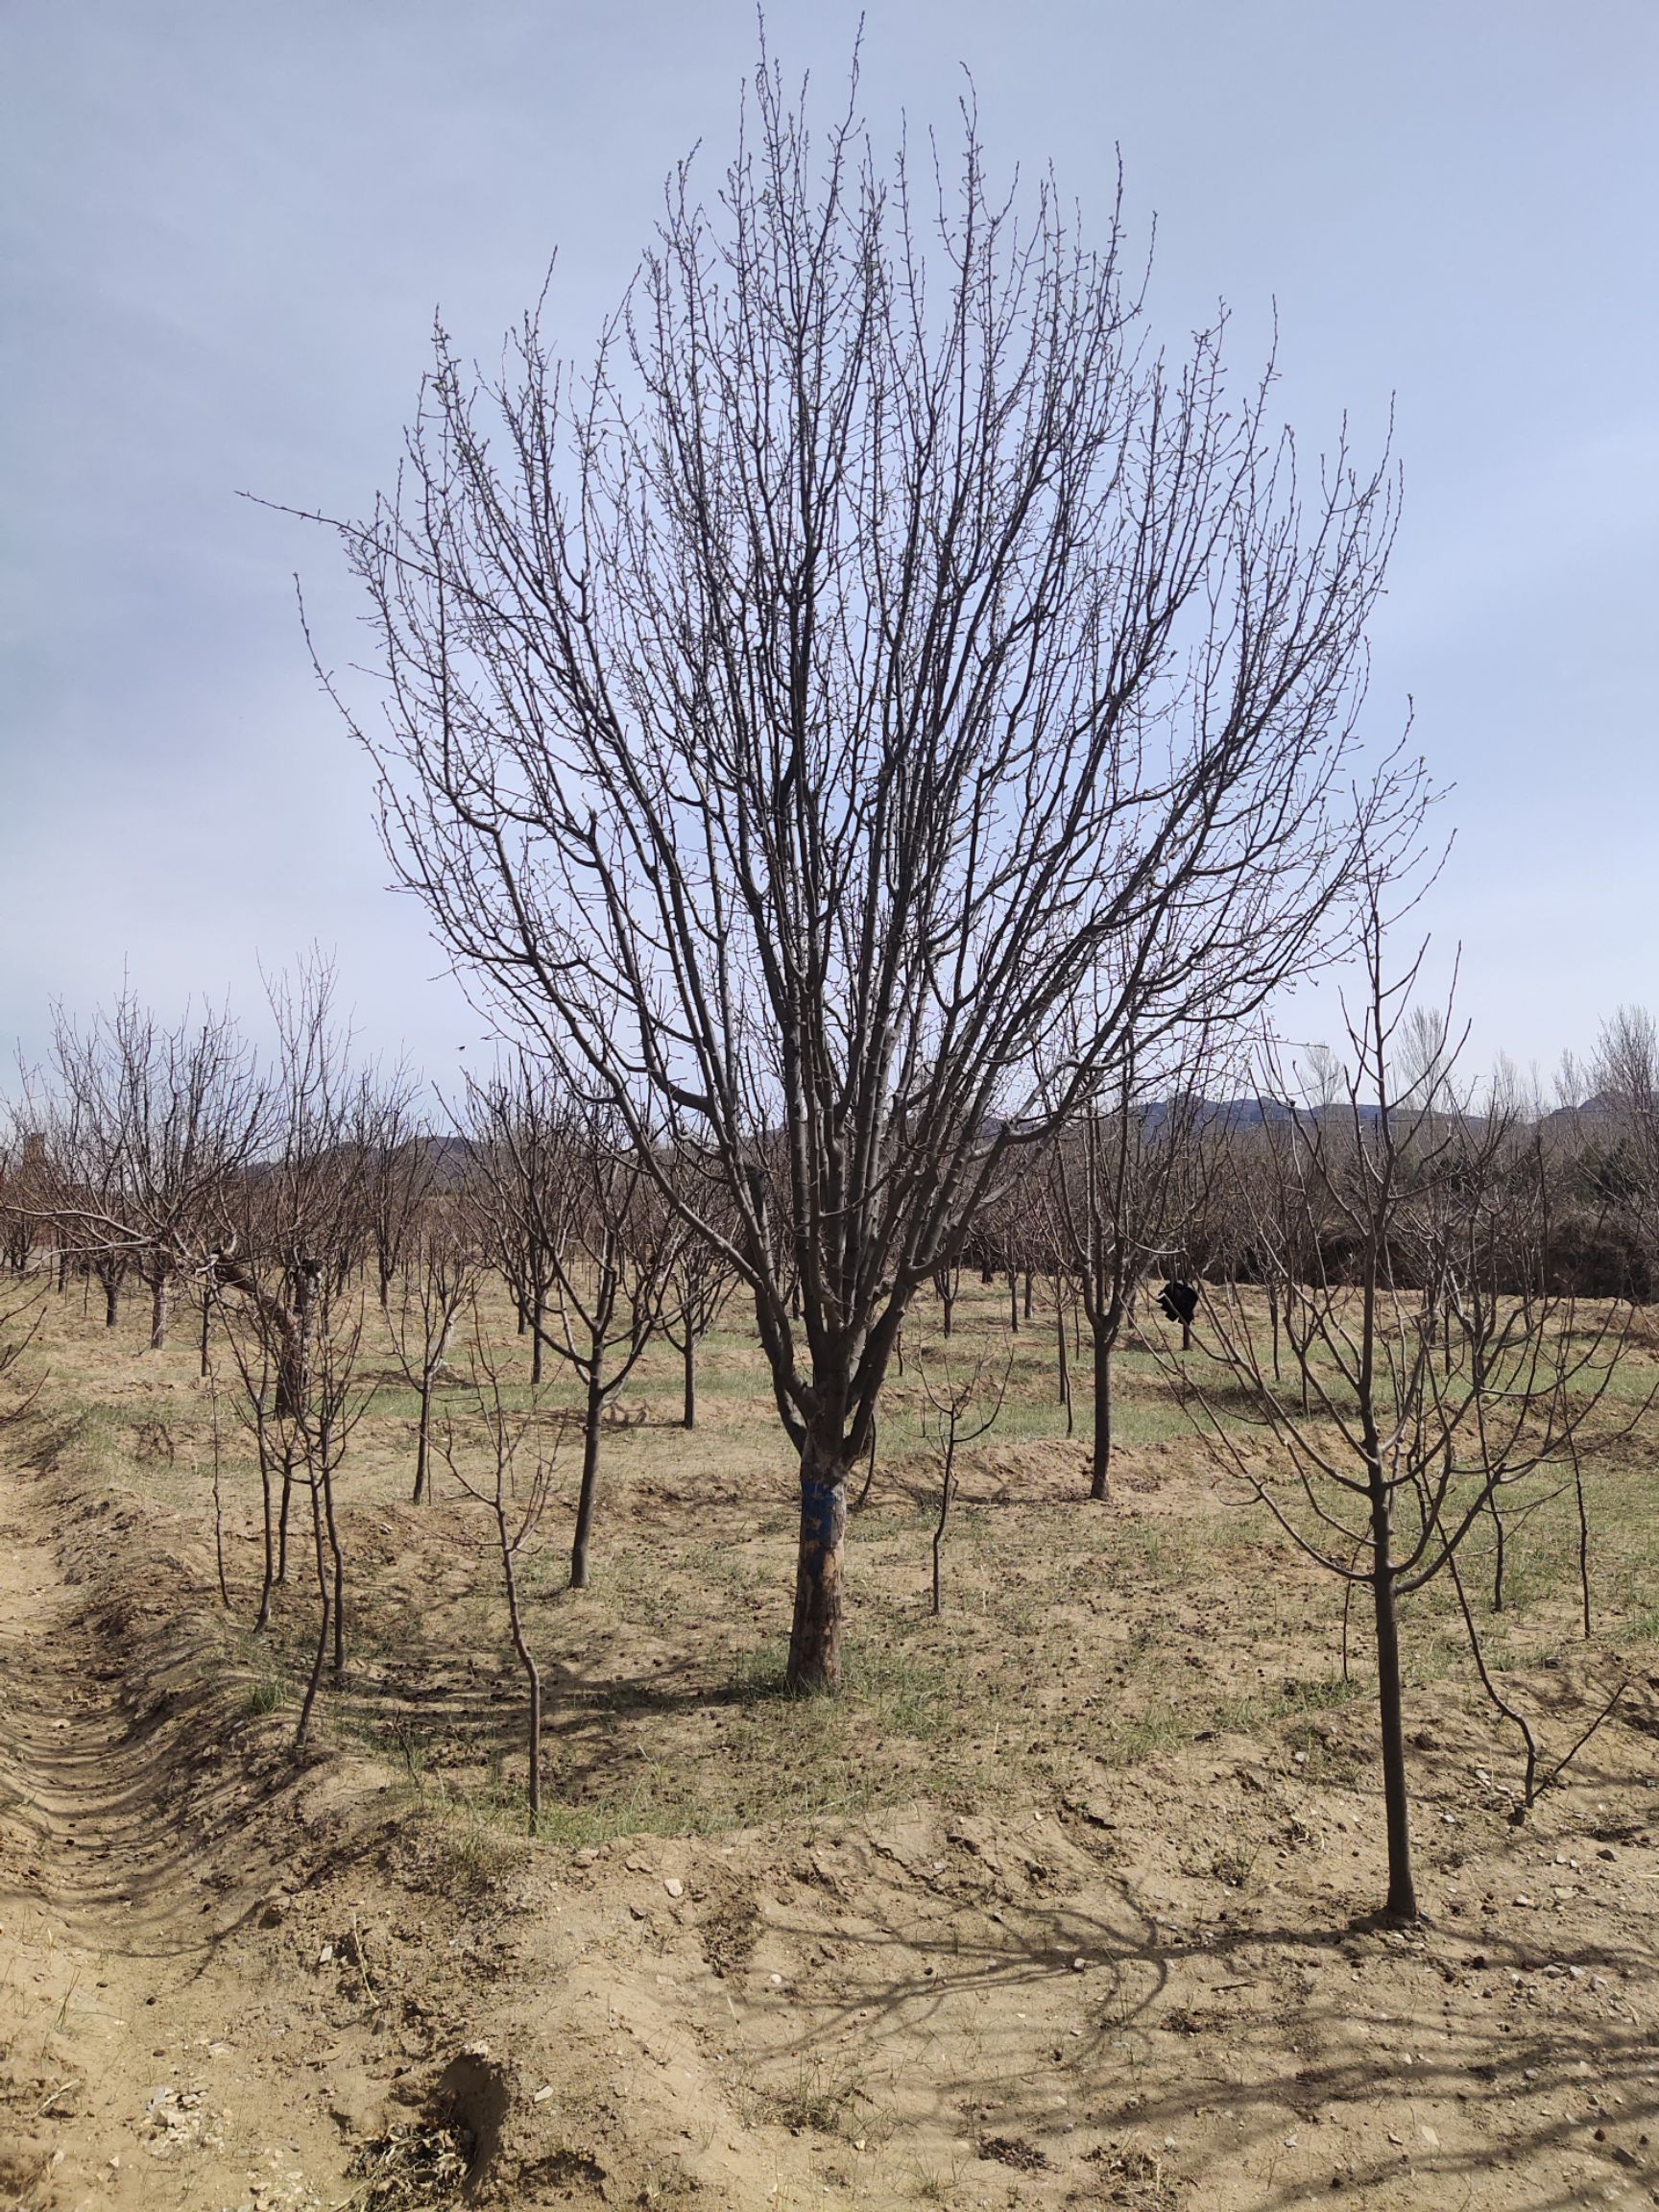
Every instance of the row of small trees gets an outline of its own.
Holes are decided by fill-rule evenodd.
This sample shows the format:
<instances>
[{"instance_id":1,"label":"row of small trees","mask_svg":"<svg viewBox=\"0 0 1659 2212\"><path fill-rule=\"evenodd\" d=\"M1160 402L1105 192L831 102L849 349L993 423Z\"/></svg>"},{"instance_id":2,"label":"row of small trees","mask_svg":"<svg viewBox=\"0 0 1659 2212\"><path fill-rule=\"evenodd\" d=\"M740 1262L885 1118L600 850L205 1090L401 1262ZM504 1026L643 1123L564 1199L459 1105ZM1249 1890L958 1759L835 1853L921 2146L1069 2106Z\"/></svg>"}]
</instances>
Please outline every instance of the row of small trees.
<instances>
[{"instance_id":1,"label":"row of small trees","mask_svg":"<svg viewBox=\"0 0 1659 2212\"><path fill-rule=\"evenodd\" d=\"M671 1144L659 1147L654 1177L635 1154L630 1131L522 1054L465 1093L441 1134L429 1126L407 1070L358 1067L333 1013L331 976L316 967L272 994L278 1051L263 1070L227 1014L168 1029L129 995L84 1028L59 1015L50 1069L26 1083L14 1118L4 1211L14 1271L38 1242L98 1285L111 1324L129 1276L147 1290L152 1345L165 1344L176 1296L237 1290L273 1328L279 1398L297 1399L320 1299L367 1273L422 1407L416 1496L424 1490L429 1396L476 1270L488 1264L509 1286L538 1384L549 1357L575 1370L597 1424L658 1331L685 1360L685 1419L695 1420L696 1349L737 1277L725 1238L699 1236L664 1198L661 1177L681 1178ZM1300 1284L1357 1279L1364 1228L1332 1193L1332 1146L1357 1147L1388 1108L1364 1100L1358 1119L1320 1061L1315 1096L1282 1069L1270 1070L1269 1100L1214 1102L1211 1057L1162 1058L1149 1077L1127 1051L1111 1092L1094 1096L1042 1145L1034 1145L932 1276L949 1335L961 1265L1009 1277L1013 1325L1031 1318L1033 1280L1052 1282L1056 1315L1078 1307L1093 1356L1093 1495L1106 1495L1111 1453L1111 1363L1142 1277L1155 1269L1262 1286L1278 1372L1281 1334L1294 1341ZM1659 1048L1647 1016L1626 1008L1607 1026L1585 1103L1544 1118L1501 1084L1480 1104L1457 1092L1449 1035L1412 1015L1387 1071L1419 1121L1387 1227L1391 1274L1449 1309L1477 1273L1493 1296L1549 1287L1646 1297L1659 1235ZM759 1147L749 1167L778 1229L785 1318L799 1317L803 1287L787 1266L799 1243L780 1145ZM1455 1186L1481 1226L1456 1268L1445 1253L1447 1182L1416 1165L1431 1142L1455 1158ZM1063 1326L1056 1331L1061 1395L1069 1405L1072 1380Z\"/></svg>"},{"instance_id":2,"label":"row of small trees","mask_svg":"<svg viewBox=\"0 0 1659 2212\"><path fill-rule=\"evenodd\" d=\"M152 1345L162 1346L180 1294L209 1311L214 1292L235 1292L271 1331L277 1403L298 1402L321 1305L361 1275L371 1281L404 1373L421 1402L415 1494L424 1493L431 1395L469 1290L486 1267L507 1284L538 1384L550 1358L576 1373L596 1428L656 1333L682 1354L685 1424L695 1421L697 1346L730 1297L736 1274L722 1245L690 1232L634 1155L628 1132L522 1055L466 1093L439 1134L419 1114L407 1073L356 1067L331 1011L331 978L315 970L276 997L278 1053L262 1070L227 1016L169 1030L129 997L84 1030L60 1018L51 1070L25 1085L10 1150L3 1210L14 1273L38 1245L99 1287L111 1324L129 1275L147 1287ZM1416 1116L1386 1221L1390 1279L1423 1291L1429 1318L1542 1288L1644 1299L1652 1268L1659 1171L1630 1043L1648 1029L1638 1010L1609 1023L1586 1105L1542 1118L1502 1085L1479 1104L1456 1092L1448 1035L1412 1020L1387 1061L1393 1100L1343 1098L1321 1063L1319 1095L1289 1104L1296 1081L1274 1068L1269 1102L1207 1100L1193 1064L1137 1086L1135 1063L1023 1165L932 1278L949 1337L962 1265L1008 1279L1012 1328L1032 1320L1034 1282L1052 1285L1059 1393L1070 1413L1073 1378L1065 1319L1084 1325L1093 1369L1092 1494L1106 1496L1111 1450L1111 1360L1147 1274L1201 1275L1263 1290L1274 1376L1307 1330L1303 1286L1358 1282L1369 1226L1337 1198L1331 1159L1357 1160L1384 1118ZM763 1152L754 1165L785 1246L792 1246L785 1180ZM1454 1218L1464 1242L1455 1262L1446 1245Z\"/></svg>"}]
</instances>

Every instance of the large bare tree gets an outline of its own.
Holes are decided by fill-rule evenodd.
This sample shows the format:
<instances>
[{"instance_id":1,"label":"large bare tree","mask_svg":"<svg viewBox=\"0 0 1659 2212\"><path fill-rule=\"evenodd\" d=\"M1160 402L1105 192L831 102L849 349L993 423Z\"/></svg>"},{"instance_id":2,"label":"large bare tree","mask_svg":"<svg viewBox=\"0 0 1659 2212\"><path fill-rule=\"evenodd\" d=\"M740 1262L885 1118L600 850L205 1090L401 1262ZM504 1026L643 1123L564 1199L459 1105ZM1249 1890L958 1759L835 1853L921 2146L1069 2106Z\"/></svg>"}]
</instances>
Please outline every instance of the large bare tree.
<instances>
[{"instance_id":1,"label":"large bare tree","mask_svg":"<svg viewBox=\"0 0 1659 2212\"><path fill-rule=\"evenodd\" d=\"M384 714L342 703L381 764L388 845L482 1002L624 1119L674 1202L727 1249L753 1295L781 1418L801 1458L801 1533L789 1679L800 1690L838 1683L848 1471L864 1449L905 1309L1008 1174L1013 1156L1096 1094L1127 1037L1258 1005L1331 931L1357 848L1410 835L1421 797L1415 764L1365 778L1353 757L1364 635L1393 524L1388 479L1339 451L1308 482L1270 416L1269 378L1234 391L1222 368L1223 317L1177 360L1147 340L1117 221L1095 250L1049 186L1005 197L987 178L971 115L956 157L880 164L849 110L819 141L764 62L715 204L697 200L688 165L672 179L660 229L590 370L569 368L530 316L493 381L469 375L442 328L397 493L342 532L377 625Z\"/></svg>"}]
</instances>

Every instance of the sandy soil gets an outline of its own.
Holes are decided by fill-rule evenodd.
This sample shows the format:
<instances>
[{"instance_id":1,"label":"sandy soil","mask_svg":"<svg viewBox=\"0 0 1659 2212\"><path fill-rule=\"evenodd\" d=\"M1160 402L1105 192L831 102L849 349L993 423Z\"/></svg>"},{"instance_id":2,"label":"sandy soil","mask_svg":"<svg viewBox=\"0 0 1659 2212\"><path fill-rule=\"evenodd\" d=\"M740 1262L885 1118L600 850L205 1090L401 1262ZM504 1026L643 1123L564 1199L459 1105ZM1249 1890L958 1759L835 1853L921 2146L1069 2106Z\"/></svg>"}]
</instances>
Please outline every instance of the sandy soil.
<instances>
[{"instance_id":1,"label":"sandy soil","mask_svg":"<svg viewBox=\"0 0 1659 2212\"><path fill-rule=\"evenodd\" d=\"M1202 1536L1218 1511L1213 1488L1179 1454L1127 1455L1109 1590L1080 1585L1050 1611L969 1772L942 1721L909 1735L890 1693L867 1757L894 1771L862 1811L604 1824L530 1845L459 1784L437 1791L340 1728L297 1770L285 1751L292 1718L251 1696L247 1642L215 1612L200 1520L135 1466L95 1479L45 1436L0 1467L0 2202L44 2212L108 2206L251 2212L401 2204L1113 2206L1255 2212L1351 2196L1376 2207L1543 2207L1659 2201L1659 1808L1655 1682L1643 1675L1564 1786L1517 1826L1487 1717L1458 1689L1417 1697L1414 1748L1426 1927L1402 1936L1364 1923L1382 1870L1366 1703L1215 1705L1215 1689L1285 1664L1288 1627L1263 1639L1247 1552L1224 1548L1226 1588L1122 1566ZM594 1719L574 1655L563 1674L566 1775L589 1738L671 1727L653 1758L753 1765L813 1722L812 1709L758 1719L722 1671ZM453 1526L362 1501L349 1539L389 1631L360 1666L368 1705L391 1696L414 1588L443 1647L464 1615ZM1012 1514L1015 1546L1048 1545L1056 1470L1074 1481L1073 1448L1038 1441L979 1458L963 1507ZM684 1518L668 1445L606 1507L636 1550ZM1566 1654L1531 1677L1554 1722L1593 1710L1606 1654ZM1238 1723L1156 1727L1097 1756L1102 1708L1159 1715L1185 1695ZM734 1484L727 1540L780 1583L787 1543ZM891 1542L914 1580L918 1526L902 1499L857 1539L866 1593ZM423 1663L438 1700L510 1702L512 1674ZM546 1613L557 1623L613 1687L618 1663L598 1614ZM637 1672L660 1671L676 1629L659 1618L660 1647L635 1627ZM977 1557L966 1524L952 1568L965 1599Z\"/></svg>"}]
</instances>

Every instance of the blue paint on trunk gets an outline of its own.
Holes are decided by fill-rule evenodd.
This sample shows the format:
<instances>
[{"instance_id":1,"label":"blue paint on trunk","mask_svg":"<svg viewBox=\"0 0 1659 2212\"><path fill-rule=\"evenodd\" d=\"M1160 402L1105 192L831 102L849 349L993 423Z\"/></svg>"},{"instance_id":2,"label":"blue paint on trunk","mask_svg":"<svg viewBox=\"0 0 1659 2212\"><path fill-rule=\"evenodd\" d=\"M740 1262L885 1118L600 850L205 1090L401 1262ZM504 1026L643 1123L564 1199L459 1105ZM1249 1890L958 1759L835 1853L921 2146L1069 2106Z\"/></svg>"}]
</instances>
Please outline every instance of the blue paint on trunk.
<instances>
[{"instance_id":1,"label":"blue paint on trunk","mask_svg":"<svg viewBox=\"0 0 1659 2212\"><path fill-rule=\"evenodd\" d=\"M802 1483L802 1538L804 1546L809 1544L828 1553L834 1547L839 1485L805 1477Z\"/></svg>"}]
</instances>

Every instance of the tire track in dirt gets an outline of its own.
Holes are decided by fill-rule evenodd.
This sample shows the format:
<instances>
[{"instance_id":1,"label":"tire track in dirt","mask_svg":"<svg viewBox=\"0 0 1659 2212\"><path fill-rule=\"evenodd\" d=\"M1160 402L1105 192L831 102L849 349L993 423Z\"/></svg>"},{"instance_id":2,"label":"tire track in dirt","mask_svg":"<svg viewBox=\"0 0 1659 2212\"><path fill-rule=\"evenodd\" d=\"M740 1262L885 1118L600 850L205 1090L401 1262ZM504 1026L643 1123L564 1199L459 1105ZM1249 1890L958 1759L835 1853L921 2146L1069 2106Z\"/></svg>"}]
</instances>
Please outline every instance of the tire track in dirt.
<instances>
[{"instance_id":1,"label":"tire track in dirt","mask_svg":"<svg viewBox=\"0 0 1659 2212\"><path fill-rule=\"evenodd\" d=\"M317 2201L299 2175L340 2176L341 2152L291 2110L296 2054L250 2049L249 1964L221 1941L249 1901L220 1895L180 1785L179 1764L194 1750L170 1723L165 1697L134 1713L127 1696L127 1661L86 1591L65 1575L43 1485L0 1467L0 2203L46 2212L99 2208L307 2206Z\"/></svg>"},{"instance_id":2,"label":"tire track in dirt","mask_svg":"<svg viewBox=\"0 0 1659 2212\"><path fill-rule=\"evenodd\" d=\"M56 1566L50 1538L34 1528L10 1479L0 1497L0 1802L22 1850L24 1882L60 1927L65 1944L102 1947L109 1936L111 1912L121 1913L124 1948L166 1947L173 1918L172 1894L189 1854L185 1839L157 1801L159 1776L143 1729L122 1706L119 1669L110 1667L84 1617L84 1598L65 1585Z\"/></svg>"}]
</instances>

